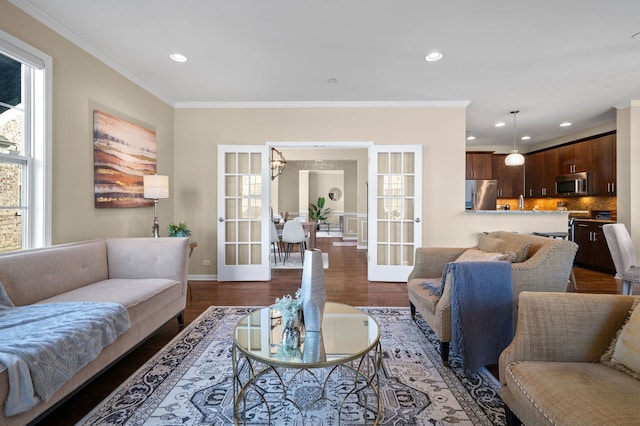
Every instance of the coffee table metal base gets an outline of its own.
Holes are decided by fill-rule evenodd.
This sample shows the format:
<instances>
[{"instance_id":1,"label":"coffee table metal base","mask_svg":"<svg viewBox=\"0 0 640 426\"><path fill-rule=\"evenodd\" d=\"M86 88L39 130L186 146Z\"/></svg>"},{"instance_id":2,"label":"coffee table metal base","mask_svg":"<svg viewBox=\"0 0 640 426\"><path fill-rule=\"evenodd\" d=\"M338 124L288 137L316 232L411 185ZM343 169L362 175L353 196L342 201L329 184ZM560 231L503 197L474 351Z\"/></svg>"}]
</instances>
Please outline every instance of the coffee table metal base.
<instances>
[{"instance_id":1,"label":"coffee table metal base","mask_svg":"<svg viewBox=\"0 0 640 426\"><path fill-rule=\"evenodd\" d=\"M234 414L236 424L251 424L257 421L265 421L269 424L277 424L293 421L289 417L285 419L277 417L289 406L294 408L302 422L297 424L306 424L309 413L319 407L331 407L337 414L338 425L346 421L353 423L354 416L360 418L355 424L370 424L377 425L381 416L381 402L379 392L379 373L382 357L381 345L379 341L372 349L361 356L344 363L338 363L334 366L317 368L307 367L294 368L271 365L252 359L234 345L232 349ZM261 418L257 419L258 412Z\"/></svg>"}]
</instances>

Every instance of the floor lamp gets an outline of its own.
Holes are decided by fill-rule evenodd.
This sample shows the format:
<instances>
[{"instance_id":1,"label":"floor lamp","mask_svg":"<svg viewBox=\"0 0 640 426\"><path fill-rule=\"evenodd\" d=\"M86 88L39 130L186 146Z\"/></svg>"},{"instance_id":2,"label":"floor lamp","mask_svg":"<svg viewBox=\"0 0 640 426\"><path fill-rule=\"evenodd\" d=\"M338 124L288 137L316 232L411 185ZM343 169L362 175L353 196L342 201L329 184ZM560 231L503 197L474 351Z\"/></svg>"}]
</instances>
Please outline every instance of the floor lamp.
<instances>
[{"instance_id":1,"label":"floor lamp","mask_svg":"<svg viewBox=\"0 0 640 426\"><path fill-rule=\"evenodd\" d=\"M144 198L153 199L154 201L154 219L152 229L153 237L158 238L159 236L159 228L157 210L158 199L169 198L169 187L168 176L160 175L144 175L143 178L144 194Z\"/></svg>"}]
</instances>

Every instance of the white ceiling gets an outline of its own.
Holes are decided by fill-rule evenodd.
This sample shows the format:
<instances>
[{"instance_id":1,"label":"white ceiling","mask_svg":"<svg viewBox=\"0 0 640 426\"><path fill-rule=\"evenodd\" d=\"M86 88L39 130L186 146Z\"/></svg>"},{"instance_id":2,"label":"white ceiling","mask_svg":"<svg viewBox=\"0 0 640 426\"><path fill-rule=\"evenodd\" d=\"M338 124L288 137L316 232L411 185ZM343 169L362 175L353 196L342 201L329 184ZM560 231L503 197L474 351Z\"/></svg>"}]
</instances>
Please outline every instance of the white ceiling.
<instances>
[{"instance_id":1,"label":"white ceiling","mask_svg":"<svg viewBox=\"0 0 640 426\"><path fill-rule=\"evenodd\" d=\"M101 0L9 0L169 104L179 107L197 104L240 106L249 103L312 105L344 102L348 105L371 105L446 104L467 100L467 132L478 138L468 145L513 145L513 120L509 112L517 108L518 147L526 151L526 146L615 120L615 107L626 106L630 100L640 99L640 36L631 38L640 31L640 1L636 0L484 0L213 0ZM426 63L423 57L432 50L441 50L446 57L438 63ZM189 60L181 65L168 59L171 52L182 52ZM558 127L564 120L574 123L570 128ZM525 143L518 138L525 133L533 138ZM506 121L507 127L494 128L496 121Z\"/></svg>"}]
</instances>

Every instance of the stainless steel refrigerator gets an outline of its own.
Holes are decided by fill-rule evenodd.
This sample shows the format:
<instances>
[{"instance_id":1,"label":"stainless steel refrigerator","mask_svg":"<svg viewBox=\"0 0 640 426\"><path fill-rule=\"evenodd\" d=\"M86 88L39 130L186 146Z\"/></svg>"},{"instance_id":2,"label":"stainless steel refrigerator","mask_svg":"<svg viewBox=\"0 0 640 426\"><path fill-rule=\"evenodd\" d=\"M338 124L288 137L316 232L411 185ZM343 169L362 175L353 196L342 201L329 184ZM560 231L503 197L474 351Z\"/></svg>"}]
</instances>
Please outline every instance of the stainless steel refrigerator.
<instances>
[{"instance_id":1,"label":"stainless steel refrigerator","mask_svg":"<svg viewBox=\"0 0 640 426\"><path fill-rule=\"evenodd\" d=\"M466 180L465 191L465 210L496 210L497 190L497 180Z\"/></svg>"}]
</instances>

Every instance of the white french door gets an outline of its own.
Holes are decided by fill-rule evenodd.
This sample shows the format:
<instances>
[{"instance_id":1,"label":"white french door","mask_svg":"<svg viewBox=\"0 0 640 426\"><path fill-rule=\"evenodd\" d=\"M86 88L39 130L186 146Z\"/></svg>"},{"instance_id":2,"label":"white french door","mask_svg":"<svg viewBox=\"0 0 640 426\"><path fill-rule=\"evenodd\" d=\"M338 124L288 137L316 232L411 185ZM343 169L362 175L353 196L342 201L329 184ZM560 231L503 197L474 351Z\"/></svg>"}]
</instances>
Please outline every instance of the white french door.
<instances>
[{"instance_id":1,"label":"white french door","mask_svg":"<svg viewBox=\"0 0 640 426\"><path fill-rule=\"evenodd\" d=\"M406 280L413 267L415 249L421 245L422 227L421 217L422 213L422 145L417 145L370 146L369 182L368 233L369 248L368 281L379 281L401 282Z\"/></svg>"},{"instance_id":2,"label":"white french door","mask_svg":"<svg viewBox=\"0 0 640 426\"><path fill-rule=\"evenodd\" d=\"M268 148L264 146L220 145L218 149L218 193L217 207L218 211L217 242L217 277L219 281L267 281L271 279L269 260L270 230L265 219L269 217L269 192L270 174L268 168Z\"/></svg>"}]
</instances>

